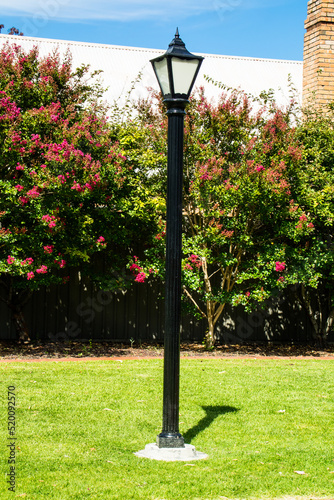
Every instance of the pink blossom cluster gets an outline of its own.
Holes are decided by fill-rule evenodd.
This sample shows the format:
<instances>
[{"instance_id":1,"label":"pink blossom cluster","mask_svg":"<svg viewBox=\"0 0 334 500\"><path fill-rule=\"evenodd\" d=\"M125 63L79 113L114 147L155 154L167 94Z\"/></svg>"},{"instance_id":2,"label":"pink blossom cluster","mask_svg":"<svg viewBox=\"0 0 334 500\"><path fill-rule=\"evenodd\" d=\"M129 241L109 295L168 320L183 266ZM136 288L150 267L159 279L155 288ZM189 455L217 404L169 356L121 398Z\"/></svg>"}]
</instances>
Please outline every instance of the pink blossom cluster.
<instances>
[{"instance_id":1,"label":"pink blossom cluster","mask_svg":"<svg viewBox=\"0 0 334 500\"><path fill-rule=\"evenodd\" d=\"M42 265L40 268L36 269L36 273L41 274L45 274L47 273L47 269L48 269L46 265Z\"/></svg>"},{"instance_id":2,"label":"pink blossom cluster","mask_svg":"<svg viewBox=\"0 0 334 500\"><path fill-rule=\"evenodd\" d=\"M135 281L141 283L145 282L146 277L147 277L144 271L143 270L136 262L138 259L138 257L134 256L135 263L133 263L130 267L130 271L132 271L135 276Z\"/></svg>"},{"instance_id":3,"label":"pink blossom cluster","mask_svg":"<svg viewBox=\"0 0 334 500\"><path fill-rule=\"evenodd\" d=\"M28 198L35 199L39 197L40 195L40 193L37 186L34 186L31 190L27 191L27 193L26 194Z\"/></svg>"},{"instance_id":4,"label":"pink blossom cluster","mask_svg":"<svg viewBox=\"0 0 334 500\"><path fill-rule=\"evenodd\" d=\"M23 205L27 204L29 202L29 198L25 196L21 196L19 199L20 204Z\"/></svg>"},{"instance_id":5,"label":"pink blossom cluster","mask_svg":"<svg viewBox=\"0 0 334 500\"><path fill-rule=\"evenodd\" d=\"M8 254L7 262L9 265L13 264L15 262L15 258L9 255Z\"/></svg>"},{"instance_id":6,"label":"pink blossom cluster","mask_svg":"<svg viewBox=\"0 0 334 500\"><path fill-rule=\"evenodd\" d=\"M11 102L9 98L7 97L4 97L0 98L0 121L8 120L10 121L14 121L19 115L21 110L20 109L15 103L16 102Z\"/></svg>"},{"instance_id":7,"label":"pink blossom cluster","mask_svg":"<svg viewBox=\"0 0 334 500\"><path fill-rule=\"evenodd\" d=\"M304 223L306 224L308 220L306 215L304 214L299 217L299 222L296 226L297 229L303 229L304 225ZM307 224L307 228L311 229L314 228L313 222L312 224L311 222Z\"/></svg>"},{"instance_id":8,"label":"pink blossom cluster","mask_svg":"<svg viewBox=\"0 0 334 500\"><path fill-rule=\"evenodd\" d=\"M43 215L42 217L42 221L48 223L49 228L54 228L56 225L56 217L52 215L53 216L47 215Z\"/></svg>"},{"instance_id":9,"label":"pink blossom cluster","mask_svg":"<svg viewBox=\"0 0 334 500\"><path fill-rule=\"evenodd\" d=\"M66 181L66 179L64 175L62 174L60 175L59 175L56 177L60 180L61 184L64 184Z\"/></svg>"},{"instance_id":10,"label":"pink blossom cluster","mask_svg":"<svg viewBox=\"0 0 334 500\"><path fill-rule=\"evenodd\" d=\"M199 176L200 180L204 181L208 180L212 180L214 176L217 177L221 176L223 172L223 170L220 165L220 161L213 157L208 160L207 164L204 165L199 168Z\"/></svg>"},{"instance_id":11,"label":"pink blossom cluster","mask_svg":"<svg viewBox=\"0 0 334 500\"><path fill-rule=\"evenodd\" d=\"M22 142L21 141L21 132L19 131L14 131L10 138L11 138L11 142L14 144Z\"/></svg>"},{"instance_id":12,"label":"pink blossom cluster","mask_svg":"<svg viewBox=\"0 0 334 500\"><path fill-rule=\"evenodd\" d=\"M192 264L198 268L200 268L202 266L202 262L200 257L194 254L191 254L188 259ZM188 264L187 269L191 270L193 269L191 265Z\"/></svg>"},{"instance_id":13,"label":"pink blossom cluster","mask_svg":"<svg viewBox=\"0 0 334 500\"><path fill-rule=\"evenodd\" d=\"M145 282L146 276L146 275L143 271L138 273L135 279L135 281L141 283Z\"/></svg>"},{"instance_id":14,"label":"pink blossom cluster","mask_svg":"<svg viewBox=\"0 0 334 500\"><path fill-rule=\"evenodd\" d=\"M275 264L275 270L278 272L284 271L286 266L285 262L278 262L278 260Z\"/></svg>"},{"instance_id":15,"label":"pink blossom cluster","mask_svg":"<svg viewBox=\"0 0 334 500\"><path fill-rule=\"evenodd\" d=\"M102 236L100 236L96 241L96 243L103 247L106 246L105 238Z\"/></svg>"},{"instance_id":16,"label":"pink blossom cluster","mask_svg":"<svg viewBox=\"0 0 334 500\"><path fill-rule=\"evenodd\" d=\"M26 258L23 262L22 260L21 265L31 265L34 261L34 259L30 257L28 258Z\"/></svg>"},{"instance_id":17,"label":"pink blossom cluster","mask_svg":"<svg viewBox=\"0 0 334 500\"><path fill-rule=\"evenodd\" d=\"M43 248L45 253L47 254L51 254L53 252L54 246L55 245L45 245Z\"/></svg>"},{"instance_id":18,"label":"pink blossom cluster","mask_svg":"<svg viewBox=\"0 0 334 500\"><path fill-rule=\"evenodd\" d=\"M77 149L71 144L69 144L67 140L64 140L61 144L55 143L50 143L45 145L46 151L44 154L44 158L49 161L54 161L62 163L65 161L69 161L72 158L85 157L85 154L81 150Z\"/></svg>"},{"instance_id":19,"label":"pink blossom cluster","mask_svg":"<svg viewBox=\"0 0 334 500\"><path fill-rule=\"evenodd\" d=\"M132 271L135 275L137 271L140 272L142 268L139 265L135 263L133 263L130 267L130 271Z\"/></svg>"}]
</instances>

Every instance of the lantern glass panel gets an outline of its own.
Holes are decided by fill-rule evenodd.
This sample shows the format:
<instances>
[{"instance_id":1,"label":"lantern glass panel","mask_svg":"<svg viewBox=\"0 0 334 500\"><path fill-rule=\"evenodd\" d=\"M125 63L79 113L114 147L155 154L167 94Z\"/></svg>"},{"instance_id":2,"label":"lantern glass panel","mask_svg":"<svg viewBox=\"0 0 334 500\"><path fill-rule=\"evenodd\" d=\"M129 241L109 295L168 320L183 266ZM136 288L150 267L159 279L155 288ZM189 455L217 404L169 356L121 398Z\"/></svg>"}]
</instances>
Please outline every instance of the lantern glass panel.
<instances>
[{"instance_id":1,"label":"lantern glass panel","mask_svg":"<svg viewBox=\"0 0 334 500\"><path fill-rule=\"evenodd\" d=\"M161 89L163 95L167 95L171 93L169 80L168 75L167 59L165 58L159 61L154 61L154 65L156 73Z\"/></svg>"},{"instance_id":2,"label":"lantern glass panel","mask_svg":"<svg viewBox=\"0 0 334 500\"><path fill-rule=\"evenodd\" d=\"M189 60L172 57L172 70L174 86L174 90L175 94L183 94L187 95L190 93L191 87L199 62L197 59L193 59Z\"/></svg>"}]
</instances>

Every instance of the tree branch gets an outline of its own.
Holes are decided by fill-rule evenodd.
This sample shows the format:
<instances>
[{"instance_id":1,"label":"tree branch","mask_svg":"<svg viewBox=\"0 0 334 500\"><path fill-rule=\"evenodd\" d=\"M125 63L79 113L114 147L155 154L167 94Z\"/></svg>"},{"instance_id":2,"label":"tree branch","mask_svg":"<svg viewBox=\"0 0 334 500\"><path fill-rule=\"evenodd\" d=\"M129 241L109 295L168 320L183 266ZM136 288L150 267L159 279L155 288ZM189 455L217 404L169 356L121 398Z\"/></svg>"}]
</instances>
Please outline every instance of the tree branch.
<instances>
[{"instance_id":1,"label":"tree branch","mask_svg":"<svg viewBox=\"0 0 334 500\"><path fill-rule=\"evenodd\" d=\"M187 296L193 303L200 313L201 313L202 317L207 318L207 315L205 314L197 303L189 292L184 285L183 289Z\"/></svg>"}]
</instances>

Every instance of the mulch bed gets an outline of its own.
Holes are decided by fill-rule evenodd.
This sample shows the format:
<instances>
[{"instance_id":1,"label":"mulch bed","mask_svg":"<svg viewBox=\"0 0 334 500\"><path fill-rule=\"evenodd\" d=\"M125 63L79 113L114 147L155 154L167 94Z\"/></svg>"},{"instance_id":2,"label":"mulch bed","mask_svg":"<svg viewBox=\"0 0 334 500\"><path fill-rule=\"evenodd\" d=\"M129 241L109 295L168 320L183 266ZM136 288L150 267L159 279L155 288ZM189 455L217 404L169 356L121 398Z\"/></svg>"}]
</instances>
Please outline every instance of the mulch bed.
<instances>
[{"instance_id":1,"label":"mulch bed","mask_svg":"<svg viewBox=\"0 0 334 500\"><path fill-rule=\"evenodd\" d=\"M0 341L0 361L27 360L33 360L75 358L155 358L163 357L163 345L157 344L149 344L131 345L117 343L101 342L36 343L20 344L8 341ZM231 357L298 357L334 358L334 346L320 347L308 345L283 345L265 344L219 345L212 350L206 350L202 344L190 343L181 343L181 357L208 357L212 358Z\"/></svg>"}]
</instances>

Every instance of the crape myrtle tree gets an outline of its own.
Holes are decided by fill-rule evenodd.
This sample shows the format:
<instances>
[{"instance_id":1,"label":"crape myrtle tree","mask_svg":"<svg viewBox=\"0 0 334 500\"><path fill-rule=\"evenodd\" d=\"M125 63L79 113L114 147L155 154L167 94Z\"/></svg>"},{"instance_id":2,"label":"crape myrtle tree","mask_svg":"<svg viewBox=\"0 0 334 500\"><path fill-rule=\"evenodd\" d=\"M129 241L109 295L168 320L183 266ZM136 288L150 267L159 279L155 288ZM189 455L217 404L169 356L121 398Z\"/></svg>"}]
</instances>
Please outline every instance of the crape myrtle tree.
<instances>
[{"instance_id":1,"label":"crape myrtle tree","mask_svg":"<svg viewBox=\"0 0 334 500\"><path fill-rule=\"evenodd\" d=\"M297 300L308 315L314 342L324 345L333 327L334 315L334 252L333 235L334 213L334 143L333 112L332 108L322 109L312 106L301 111L294 133L297 144L295 152L299 160L293 163L287 176L290 188L290 217L282 217L280 224L281 230L273 241L274 245L279 242L282 248L281 261L276 264L281 270L277 289L284 293L288 300ZM258 285L267 288L267 271L268 263L262 258L257 257L253 265L243 273L243 277L253 278L256 268ZM254 306L254 295L247 292L247 298L241 297L247 308Z\"/></svg>"},{"instance_id":2,"label":"crape myrtle tree","mask_svg":"<svg viewBox=\"0 0 334 500\"><path fill-rule=\"evenodd\" d=\"M333 239L334 217L334 143L333 110L332 106L320 109L312 106L305 109L303 118L297 131L298 137L303 146L302 161L296 186L295 197L304 210L296 227L297 231L302 231L310 224L314 225L314 230L300 241L295 257L294 275L293 279L300 285L294 288L295 295L307 313L313 328L314 339L320 343L324 344L333 326L334 316L334 244Z\"/></svg>"},{"instance_id":3,"label":"crape myrtle tree","mask_svg":"<svg viewBox=\"0 0 334 500\"><path fill-rule=\"evenodd\" d=\"M213 104L207 100L202 90L190 103L185 121L183 259L182 265L184 297L197 315L207 320L206 345L211 348L215 342L215 327L227 304L242 305L248 310L267 305L267 300L306 277L305 258L309 258L304 250L315 237L315 213L311 212L301 196L302 190L301 183L307 183L307 172L302 144L296 129L294 100L286 109L279 109L271 99L264 98L262 105L242 92L223 93L218 103ZM156 186L156 199L164 199L164 179L166 170L165 151L167 122L161 103L152 107L152 101L139 103L139 123L146 131L145 155L159 158L157 169L151 168L148 182L152 190ZM165 221L164 206L161 200L160 207L161 211L160 230L142 256L135 255L128 266L141 283L149 276L164 277L164 237ZM317 279L313 268L307 279L310 286L315 286ZM306 178L301 181L301 171Z\"/></svg>"},{"instance_id":4,"label":"crape myrtle tree","mask_svg":"<svg viewBox=\"0 0 334 500\"><path fill-rule=\"evenodd\" d=\"M103 89L91 79L87 66L72 71L71 57L68 52L62 59L57 52L43 58L39 57L37 47L28 52L14 44L5 44L0 53L0 243L0 298L11 310L20 338L27 338L28 334L21 309L33 292L41 287L68 281L70 268L78 266L105 289L124 285L124 277L121 270L129 253L135 253L136 245L143 245L154 225L154 215L151 202L139 184L131 162L125 154L113 129L108 125L105 107L98 103Z\"/></svg>"}]
</instances>

